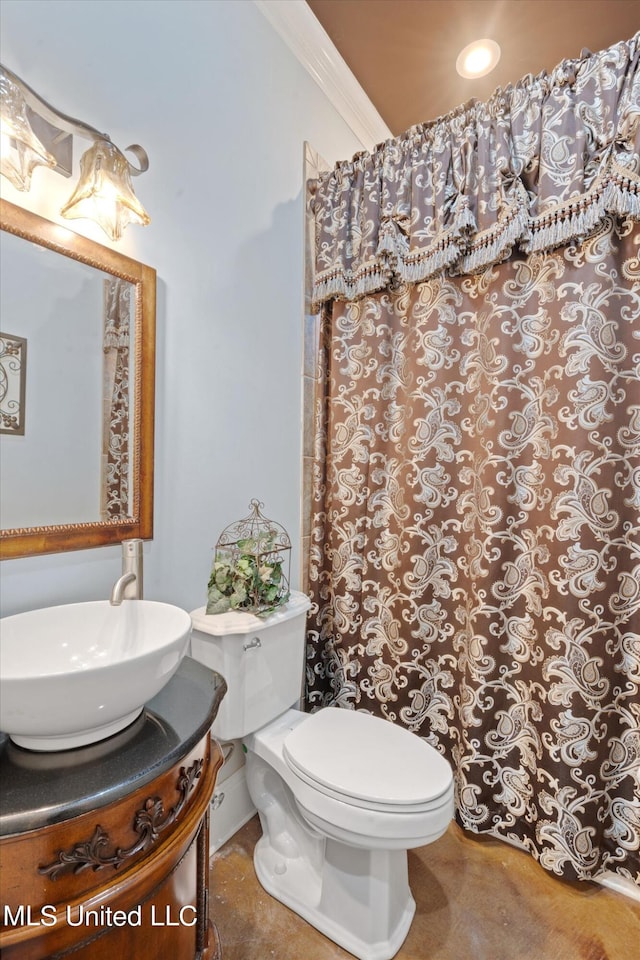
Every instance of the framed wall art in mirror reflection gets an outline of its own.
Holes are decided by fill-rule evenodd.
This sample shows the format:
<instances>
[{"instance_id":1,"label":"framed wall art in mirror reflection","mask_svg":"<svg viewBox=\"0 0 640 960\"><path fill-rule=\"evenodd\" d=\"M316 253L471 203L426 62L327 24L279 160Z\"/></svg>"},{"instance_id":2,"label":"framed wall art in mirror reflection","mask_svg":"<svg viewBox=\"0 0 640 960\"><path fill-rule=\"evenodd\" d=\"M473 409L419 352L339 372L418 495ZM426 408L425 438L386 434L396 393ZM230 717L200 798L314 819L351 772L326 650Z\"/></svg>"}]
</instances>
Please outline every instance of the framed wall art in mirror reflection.
<instances>
[{"instance_id":1,"label":"framed wall art in mirror reflection","mask_svg":"<svg viewBox=\"0 0 640 960\"><path fill-rule=\"evenodd\" d=\"M26 360L27 342L26 338L6 333L0 333L0 433L17 436L24 436L25 430L26 370Z\"/></svg>"},{"instance_id":2,"label":"framed wall art in mirror reflection","mask_svg":"<svg viewBox=\"0 0 640 960\"><path fill-rule=\"evenodd\" d=\"M153 532L153 442L154 438L156 270L10 203L0 200L0 257L3 266L0 290L0 314L13 334L5 340L11 352L21 340L29 342L28 422L25 436L7 436L17 430L0 431L0 485L2 489L0 560L112 544L131 538L151 539ZM19 420L24 424L24 402Z\"/></svg>"}]
</instances>

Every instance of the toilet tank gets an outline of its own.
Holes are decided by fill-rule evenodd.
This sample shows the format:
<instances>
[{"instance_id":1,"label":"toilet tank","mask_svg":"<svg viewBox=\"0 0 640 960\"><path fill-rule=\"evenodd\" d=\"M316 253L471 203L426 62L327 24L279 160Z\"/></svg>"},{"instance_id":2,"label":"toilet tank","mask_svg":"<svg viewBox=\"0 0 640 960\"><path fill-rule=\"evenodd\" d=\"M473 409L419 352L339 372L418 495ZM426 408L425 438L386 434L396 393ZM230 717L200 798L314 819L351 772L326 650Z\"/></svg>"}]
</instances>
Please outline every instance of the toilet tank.
<instances>
[{"instance_id":1,"label":"toilet tank","mask_svg":"<svg viewBox=\"0 0 640 960\"><path fill-rule=\"evenodd\" d=\"M292 591L289 601L267 617L261 618L249 613L235 611L214 615L206 615L204 606L192 612L191 656L222 675L227 683L227 692L222 701L212 728L213 735L221 740L234 740L256 731L295 704L301 696L305 653L306 617L311 602L304 594Z\"/></svg>"}]
</instances>

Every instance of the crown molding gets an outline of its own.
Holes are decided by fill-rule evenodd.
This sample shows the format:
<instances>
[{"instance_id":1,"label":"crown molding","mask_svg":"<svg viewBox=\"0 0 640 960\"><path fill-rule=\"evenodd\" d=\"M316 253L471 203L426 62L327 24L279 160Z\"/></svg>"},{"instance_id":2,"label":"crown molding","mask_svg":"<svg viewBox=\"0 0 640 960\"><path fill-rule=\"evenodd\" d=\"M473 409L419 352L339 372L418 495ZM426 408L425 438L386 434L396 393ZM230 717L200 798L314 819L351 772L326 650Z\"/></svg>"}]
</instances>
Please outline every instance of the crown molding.
<instances>
[{"instance_id":1,"label":"crown molding","mask_svg":"<svg viewBox=\"0 0 640 960\"><path fill-rule=\"evenodd\" d=\"M376 144L393 137L392 133L353 74L305 0L253 0L255 5L270 23L321 89L366 150L371 150Z\"/></svg>"}]
</instances>

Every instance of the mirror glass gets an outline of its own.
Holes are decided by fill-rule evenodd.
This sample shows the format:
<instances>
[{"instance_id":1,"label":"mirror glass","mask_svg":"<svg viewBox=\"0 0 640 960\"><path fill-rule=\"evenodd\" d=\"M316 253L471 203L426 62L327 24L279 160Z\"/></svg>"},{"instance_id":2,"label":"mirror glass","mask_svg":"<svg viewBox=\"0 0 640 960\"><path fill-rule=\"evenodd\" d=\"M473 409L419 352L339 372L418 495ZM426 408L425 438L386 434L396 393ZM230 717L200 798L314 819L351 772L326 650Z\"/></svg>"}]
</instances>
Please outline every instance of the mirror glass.
<instances>
[{"instance_id":1,"label":"mirror glass","mask_svg":"<svg viewBox=\"0 0 640 960\"><path fill-rule=\"evenodd\" d=\"M8 203L2 201L0 243L2 273L0 323L0 487L2 494L0 544L4 558L112 543L132 536L148 538L152 535L153 391L155 352L155 270Z\"/></svg>"}]
</instances>

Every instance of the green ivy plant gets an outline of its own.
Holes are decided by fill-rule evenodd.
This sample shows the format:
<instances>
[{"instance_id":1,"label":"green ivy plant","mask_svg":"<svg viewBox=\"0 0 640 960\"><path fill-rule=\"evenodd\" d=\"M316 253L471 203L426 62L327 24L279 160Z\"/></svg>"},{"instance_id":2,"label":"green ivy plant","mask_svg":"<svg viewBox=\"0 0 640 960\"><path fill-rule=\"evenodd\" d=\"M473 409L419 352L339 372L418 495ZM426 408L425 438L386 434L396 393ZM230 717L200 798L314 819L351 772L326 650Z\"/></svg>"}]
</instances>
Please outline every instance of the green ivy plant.
<instances>
[{"instance_id":1,"label":"green ivy plant","mask_svg":"<svg viewBox=\"0 0 640 960\"><path fill-rule=\"evenodd\" d=\"M266 538L259 539L247 538L236 542L234 551L218 552L214 560L208 584L207 614L218 614L233 610L243 610L265 616L290 599L283 573L281 560L268 556L270 544Z\"/></svg>"}]
</instances>

